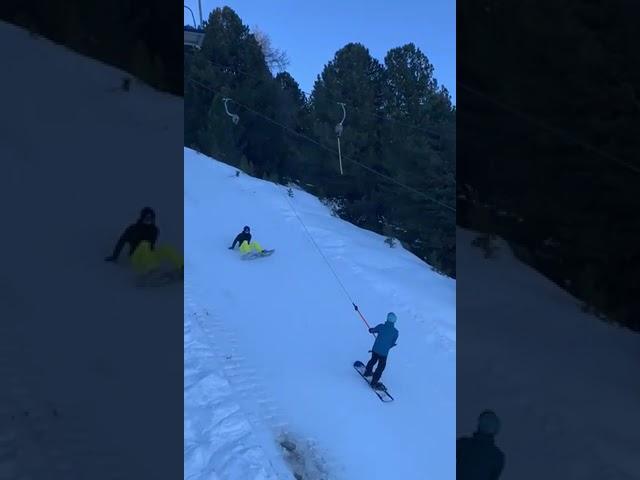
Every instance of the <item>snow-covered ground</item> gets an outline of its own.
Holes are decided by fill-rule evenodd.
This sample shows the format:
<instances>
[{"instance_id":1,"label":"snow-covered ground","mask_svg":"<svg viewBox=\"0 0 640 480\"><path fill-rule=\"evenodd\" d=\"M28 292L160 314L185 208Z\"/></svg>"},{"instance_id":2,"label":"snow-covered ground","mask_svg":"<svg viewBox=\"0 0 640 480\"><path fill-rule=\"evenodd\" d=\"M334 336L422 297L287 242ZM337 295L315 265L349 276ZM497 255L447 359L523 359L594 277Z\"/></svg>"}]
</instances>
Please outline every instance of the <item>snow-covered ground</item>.
<instances>
[{"instance_id":1,"label":"snow-covered ground","mask_svg":"<svg viewBox=\"0 0 640 480\"><path fill-rule=\"evenodd\" d=\"M305 479L389 480L451 479L455 478L455 397L456 393L455 282L432 271L429 266L401 247L390 249L382 237L336 218L314 197L296 189L291 199L285 187L243 175L236 177L234 168L185 148L185 240L186 262L185 295L185 479L292 479L292 471L304 474ZM396 401L384 405L351 366L355 360L367 361L373 339L350 303L352 297L372 326L382 322L389 310L398 314L399 345L391 351L383 379ZM250 225L255 240L276 251L271 257L245 262L227 248L244 225ZM297 447L293 454L278 444L286 439ZM349 293L344 292L322 255L326 257Z\"/></svg>"},{"instance_id":2,"label":"snow-covered ground","mask_svg":"<svg viewBox=\"0 0 640 480\"><path fill-rule=\"evenodd\" d=\"M182 448L182 421L178 412L181 405L182 339L180 324L183 296L181 285L157 291L134 289L129 270L103 262L124 226L136 218L140 208L150 203L157 210L162 242L170 242L182 249L182 204L175 181L182 174L183 100L160 93L133 81L130 93L117 90L125 73L82 56L8 24L0 23L0 44L2 48L2 87L0 91L0 203L2 207L2 266L0 270L0 478L25 479L180 478L183 463L168 464Z\"/></svg>"},{"instance_id":3,"label":"snow-covered ground","mask_svg":"<svg viewBox=\"0 0 640 480\"><path fill-rule=\"evenodd\" d=\"M594 317L582 312L578 301L536 272L517 261L504 241L498 241L499 250L495 259L484 259L481 251L471 246L474 232L457 230L457 275L458 363L457 429L460 436L474 431L477 414L485 408L494 408L502 420L503 430L496 440L507 456L503 480L561 479L566 480L628 480L640 478L640 387L637 372L640 355L640 337L630 331L606 324Z\"/></svg>"}]
</instances>

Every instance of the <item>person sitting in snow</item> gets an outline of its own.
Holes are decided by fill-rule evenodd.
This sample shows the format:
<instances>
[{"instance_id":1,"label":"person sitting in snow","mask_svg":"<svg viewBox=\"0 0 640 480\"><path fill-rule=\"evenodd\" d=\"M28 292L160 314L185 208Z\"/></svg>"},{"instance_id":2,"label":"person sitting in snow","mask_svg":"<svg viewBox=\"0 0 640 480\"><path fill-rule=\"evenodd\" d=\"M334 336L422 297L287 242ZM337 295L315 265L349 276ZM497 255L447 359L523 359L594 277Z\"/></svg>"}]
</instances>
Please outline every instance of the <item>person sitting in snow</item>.
<instances>
[{"instance_id":1,"label":"person sitting in snow","mask_svg":"<svg viewBox=\"0 0 640 480\"><path fill-rule=\"evenodd\" d=\"M494 438L500 428L500 422L494 411L486 410L479 415L477 429L472 437L460 437L457 441L456 459L457 463L457 480L498 480L504 468L505 458L504 454L495 444Z\"/></svg>"},{"instance_id":2,"label":"person sitting in snow","mask_svg":"<svg viewBox=\"0 0 640 480\"><path fill-rule=\"evenodd\" d=\"M387 316L386 322L369 329L369 333L378 334L371 351L372 356L365 368L364 376L368 377L372 376L371 385L373 388L377 388L382 374L386 366L389 350L395 346L399 335L399 331L395 328L395 324L397 317L393 312L389 312ZM372 375L372 371L377 362L377 368Z\"/></svg>"},{"instance_id":3,"label":"person sitting in snow","mask_svg":"<svg viewBox=\"0 0 640 480\"><path fill-rule=\"evenodd\" d=\"M229 249L233 250L238 243L239 249L241 253L246 254L252 251L252 250L258 253L262 253L264 250L260 245L260 244L254 241L252 243L252 238L249 226L244 226L243 231L237 235Z\"/></svg>"},{"instance_id":4,"label":"person sitting in snow","mask_svg":"<svg viewBox=\"0 0 640 480\"><path fill-rule=\"evenodd\" d=\"M151 207L146 207L141 210L138 220L127 227L118 240L112 254L104 259L105 261L116 263L125 244L129 243L129 256L134 269L138 274L145 274L158 269L164 261L169 263L175 271L183 273L183 258L170 246L161 246L156 248L156 244L159 234L159 230L155 223L155 212Z\"/></svg>"}]
</instances>

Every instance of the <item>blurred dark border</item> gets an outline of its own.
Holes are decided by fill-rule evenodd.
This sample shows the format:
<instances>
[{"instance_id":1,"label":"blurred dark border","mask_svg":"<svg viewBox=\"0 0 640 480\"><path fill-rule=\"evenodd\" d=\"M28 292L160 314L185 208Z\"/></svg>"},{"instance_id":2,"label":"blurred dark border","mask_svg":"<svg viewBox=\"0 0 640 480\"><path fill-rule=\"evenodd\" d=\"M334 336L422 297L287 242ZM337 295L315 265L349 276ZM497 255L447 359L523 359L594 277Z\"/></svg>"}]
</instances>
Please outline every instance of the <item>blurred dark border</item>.
<instances>
[{"instance_id":1,"label":"blurred dark border","mask_svg":"<svg viewBox=\"0 0 640 480\"><path fill-rule=\"evenodd\" d=\"M160 318L143 320L157 322L164 336L138 328L118 330L124 325L140 325L140 305L132 306L119 299L116 308L121 308L115 326L99 325L122 342L100 347L100 352L110 352L99 359L101 368L108 369L113 364L135 366L134 371L150 370L147 378L110 391L108 400L73 379L73 372L55 371L50 378L64 378L69 390L65 398L81 398L85 412L111 401L112 409L95 412L96 425L85 422L86 438L116 446L112 457L101 457L100 445L85 444L86 458L69 459L64 445L56 445L57 451L41 452L48 458L30 458L31 451L15 451L25 465L46 465L50 458L61 458L91 470L90 478L106 478L109 464L125 474L116 478L140 479L141 471L163 472L154 478L177 479L183 475L183 296L181 288L174 288ZM80 0L3 0L0 4L0 20L27 29L32 36L45 38L81 54L121 69L153 88L179 97L183 96L183 4L173 1L110 0L99 2ZM143 188L161 172L170 182L163 181L162 198L157 201L179 212L171 221L172 230L182 232L183 178L183 113L178 104L175 118L151 119L163 124L160 133L166 146L175 139L175 146L164 151L157 171L144 173L139 180ZM54 351L65 351L65 341L72 345L84 344L83 334L67 327L82 322L91 326L91 311L80 312L74 307L74 293L63 277L68 272L60 272L60 282L47 286L48 299L59 291L59 300L46 320L60 325L57 338L34 338L38 332L26 339L25 345L56 343ZM99 438L104 432L95 426L108 422L112 418L129 418L145 407L148 411L161 412L153 429L148 433L149 441L131 449L132 438L139 439L144 423L131 426L135 436L122 432L122 438ZM137 198L131 202L131 215L122 217L117 224L104 226L110 238L96 238L95 232L89 232L86 240L96 247L96 257L80 260L88 262L88 273L95 266L109 272L119 268L102 261L112 251L100 247L107 244L110 250L123 228L133 221L143 203ZM145 146L138 144L132 149L128 143L137 133L127 130L125 139L111 136L103 140L125 154L110 159L109 168L114 172L122 172L130 183L139 181L131 176L141 171L134 164ZM42 245L46 255L48 239L83 221L67 212L52 211L43 193L35 189L26 193L34 204L43 205L42 214L55 218L60 230L43 232ZM83 178L77 167L60 155L55 157L57 176L48 180L60 191L73 191L76 184L96 181L94 176ZM46 365L36 365L40 376L47 379L36 385L31 393L34 405L49 402L50 396ZM28 351L21 351L16 358L4 353L0 363L11 362L17 370L33 363ZM43 412L9 412L2 410L2 426ZM42 305L43 292L33 289L21 293L30 304ZM113 198L82 198L79 202L89 210L93 206L112 203ZM44 414L59 418L61 423L74 413L55 408ZM29 252L11 251L5 253L31 259L27 269L38 270ZM130 79L123 79L121 98L136 87ZM0 379L2 395L11 401L12 387ZM20 235L19 227L4 222L4 234ZM48 253L59 256L76 255L74 244L64 251ZM160 94L158 100L176 104L176 100ZM12 95L28 98L29 91L13 91ZM20 204L5 205L19 216ZM58 477L50 473L37 478L81 478L76 476ZM118 298L118 293L105 292L103 298ZM20 323L20 315L15 315L7 325ZM79 364L88 364L95 359L77 358ZM3 106L7 118L22 113L9 111ZM113 185L114 199L121 194L117 185ZM3 50L9 52L13 45L2 45ZM104 112L90 111L99 119ZM24 216L34 215L27 206ZM84 402L96 394L96 402ZM78 140L69 136L69 146ZM42 142L34 133L33 143ZM87 152L87 162L91 162L91 152ZM132 343L140 346L137 350L131 348ZM95 342L95 334L87 343ZM15 159L3 158L4 163ZM104 306L96 305L98 312Z\"/></svg>"},{"instance_id":2,"label":"blurred dark border","mask_svg":"<svg viewBox=\"0 0 640 480\"><path fill-rule=\"evenodd\" d=\"M182 44L183 30L176 28L181 22L176 15L184 7L176 2L162 1L109 0L100 2L80 0L3 0L0 4L0 19L28 29L33 34L40 35L85 55L123 69L157 89L183 96Z\"/></svg>"},{"instance_id":3,"label":"blurred dark border","mask_svg":"<svg viewBox=\"0 0 640 480\"><path fill-rule=\"evenodd\" d=\"M507 239L520 259L584 302L584 309L606 320L640 332L640 283L636 280L640 265L640 229L636 220L640 202L636 187L640 182L640 137L637 130L640 119L640 36L637 22L640 17L640 5L626 0L615 0L605 3L562 0L553 3L484 1L458 4L458 85L461 92L458 125L462 133L457 154L458 224Z\"/></svg>"},{"instance_id":4,"label":"blurred dark border","mask_svg":"<svg viewBox=\"0 0 640 480\"><path fill-rule=\"evenodd\" d=\"M640 3L624 0L604 2L569 0L539 1L459 0L457 4L457 225L478 233L474 244L487 259L481 273L457 257L457 350L458 434L471 434L475 417L483 407L524 412L526 402L536 402L529 411L558 412L558 402L544 390L563 383L557 371L544 371L545 347L555 333L522 323L531 320L530 305L524 306L508 292L494 291L492 304L473 293L478 289L491 290L491 285L473 283L480 278L491 278L493 256L499 237L507 242L526 271L527 265L576 298L576 310L586 321L614 324L607 339L593 339L593 356L606 351L605 342L618 340L623 351L640 330L640 216L640 156L640 48ZM546 428L524 417L503 419L503 434L495 439L506 455L505 478L516 478L509 468L510 458L536 458L533 452L546 446L532 444L533 428ZM571 441L546 464L547 478L576 467L567 463L574 454ZM562 322L568 311L558 312L543 291L535 313L541 320ZM507 353L494 351L501 341L508 352L516 346L539 344L539 350L519 353L512 363ZM596 418L620 407L608 404L604 388L591 414ZM573 348L590 349L578 327L575 342L567 342L563 355L570 360ZM587 369L580 372L581 385L605 385L597 373ZM494 318L508 316L515 327L509 331L495 331ZM534 380L516 368L523 363L541 375ZM509 392L508 379L518 379L518 393ZM561 430L562 418L549 420L549 428ZM614 425L621 438L627 425ZM537 403L546 396L549 405ZM469 405L483 405L472 412ZM606 331L591 327L590 332Z\"/></svg>"}]
</instances>

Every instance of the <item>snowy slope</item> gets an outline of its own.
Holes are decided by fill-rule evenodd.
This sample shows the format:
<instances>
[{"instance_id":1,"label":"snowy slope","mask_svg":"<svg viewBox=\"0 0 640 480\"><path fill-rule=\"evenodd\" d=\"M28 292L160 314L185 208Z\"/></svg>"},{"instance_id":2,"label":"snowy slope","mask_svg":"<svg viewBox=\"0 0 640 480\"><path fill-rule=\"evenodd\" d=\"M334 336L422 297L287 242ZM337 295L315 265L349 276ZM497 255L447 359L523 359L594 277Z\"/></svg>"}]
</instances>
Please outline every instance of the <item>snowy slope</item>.
<instances>
[{"instance_id":1,"label":"snowy slope","mask_svg":"<svg viewBox=\"0 0 640 480\"><path fill-rule=\"evenodd\" d=\"M181 417L165 410L170 400L179 407L182 392L167 392L167 377L172 370L174 380L181 375L181 330L174 313L182 310L182 288L166 289L162 295L132 288L129 270L102 262L125 225L134 220L142 206L149 204L157 209L162 241L182 247L182 205L166 193L176 190L175 182L181 173L182 143L182 100L162 94L134 81L129 94L117 90L125 73L77 54L44 39L32 37L25 31L0 22L3 86L0 90L0 140L3 261L0 276L0 478L139 478L177 478L181 464L171 471L167 462L158 461L168 450L179 451L183 440L164 435L181 427ZM140 404L145 393L158 401Z\"/></svg>"},{"instance_id":2,"label":"snowy slope","mask_svg":"<svg viewBox=\"0 0 640 480\"><path fill-rule=\"evenodd\" d=\"M457 234L458 296L458 337L462 345L458 352L458 434L473 432L477 415L484 408L494 408L502 418L503 432L496 438L506 455L505 480L537 480L542 478L570 480L627 480L640 478L640 429L640 394L637 371L640 336L605 323L580 311L579 302L536 272L517 261L506 244L501 241L498 259L485 260L480 250L472 247L473 232L459 230Z\"/></svg>"},{"instance_id":3,"label":"snowy slope","mask_svg":"<svg viewBox=\"0 0 640 480\"><path fill-rule=\"evenodd\" d=\"M185 239L186 261L185 298L185 476L191 479L290 478L285 463L308 474L303 478L386 479L454 479L455 472L455 282L435 273L424 263L402 248L390 249L382 237L336 218L315 198L298 190L289 198L284 187L235 173L235 169L185 148ZM397 312L400 336L382 378L397 400L384 405L351 367L354 360L367 360L373 339L351 305L349 296L358 304L371 325L382 322L389 310ZM245 262L239 259L239 253L226 248L245 224L251 226L253 237L265 247L277 249L272 257ZM299 459L292 459L276 443L282 436L296 444ZM347 296L305 231L305 226L347 289Z\"/></svg>"}]
</instances>

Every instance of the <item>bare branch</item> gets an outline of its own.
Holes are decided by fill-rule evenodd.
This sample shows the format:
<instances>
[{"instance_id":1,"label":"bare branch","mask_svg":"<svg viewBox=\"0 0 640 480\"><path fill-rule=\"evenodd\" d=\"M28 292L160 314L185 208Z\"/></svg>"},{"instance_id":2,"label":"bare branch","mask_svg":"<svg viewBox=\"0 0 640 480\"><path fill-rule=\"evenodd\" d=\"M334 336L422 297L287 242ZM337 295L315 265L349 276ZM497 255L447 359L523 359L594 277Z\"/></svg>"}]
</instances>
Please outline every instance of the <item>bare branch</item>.
<instances>
[{"instance_id":1,"label":"bare branch","mask_svg":"<svg viewBox=\"0 0 640 480\"><path fill-rule=\"evenodd\" d=\"M254 25L252 32L256 40L260 46L264 55L266 63L271 70L285 71L289 65L289 59L285 51L273 47L270 37L258 27Z\"/></svg>"}]
</instances>

